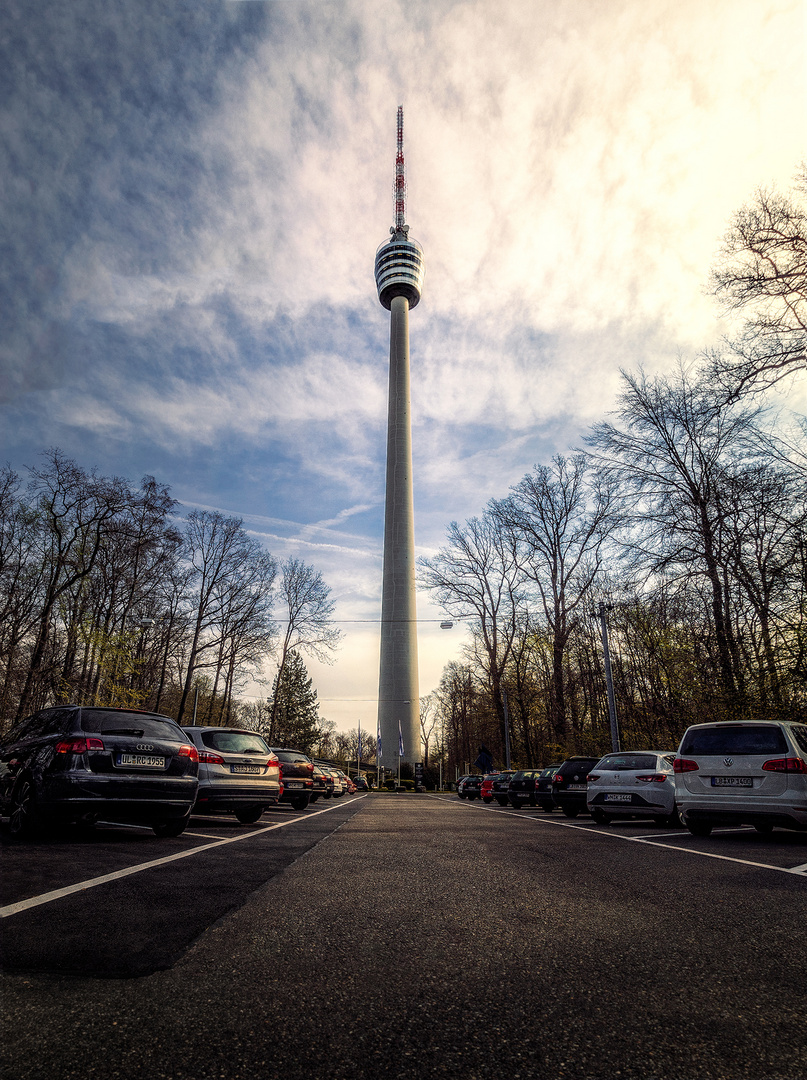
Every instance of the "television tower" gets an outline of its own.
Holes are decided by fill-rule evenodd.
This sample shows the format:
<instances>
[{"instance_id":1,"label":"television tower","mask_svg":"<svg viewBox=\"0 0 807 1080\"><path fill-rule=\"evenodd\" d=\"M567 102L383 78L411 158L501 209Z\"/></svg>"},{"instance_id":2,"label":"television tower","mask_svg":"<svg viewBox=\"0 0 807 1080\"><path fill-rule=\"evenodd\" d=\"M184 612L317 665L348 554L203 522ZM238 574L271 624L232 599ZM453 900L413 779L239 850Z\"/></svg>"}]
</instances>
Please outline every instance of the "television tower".
<instances>
[{"instance_id":1,"label":"television tower","mask_svg":"<svg viewBox=\"0 0 807 1080\"><path fill-rule=\"evenodd\" d=\"M409 236L409 227L405 222L406 185L403 145L403 106L397 111L397 148L394 188L394 221L390 238L379 246L375 259L375 279L380 303L390 311L390 358L380 660L378 720L382 746L381 764L396 771L401 760L414 764L422 759L419 709L412 461L410 403L409 312L420 301L424 272L423 254L420 244Z\"/></svg>"}]
</instances>

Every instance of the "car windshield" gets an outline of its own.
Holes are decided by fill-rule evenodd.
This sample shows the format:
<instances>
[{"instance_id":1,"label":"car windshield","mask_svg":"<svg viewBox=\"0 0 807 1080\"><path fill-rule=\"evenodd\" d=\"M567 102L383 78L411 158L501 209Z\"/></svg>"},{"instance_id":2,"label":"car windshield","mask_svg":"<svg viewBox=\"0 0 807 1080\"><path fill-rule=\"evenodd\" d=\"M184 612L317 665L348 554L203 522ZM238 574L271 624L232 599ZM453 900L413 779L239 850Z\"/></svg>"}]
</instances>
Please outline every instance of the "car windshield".
<instances>
[{"instance_id":1,"label":"car windshield","mask_svg":"<svg viewBox=\"0 0 807 1080\"><path fill-rule=\"evenodd\" d=\"M112 735L123 734L140 738L144 737L168 739L182 743L185 737L177 725L170 719L142 713L96 709L81 709L81 732Z\"/></svg>"},{"instance_id":2,"label":"car windshield","mask_svg":"<svg viewBox=\"0 0 807 1080\"><path fill-rule=\"evenodd\" d=\"M730 755L745 756L787 753L787 745L782 732L778 725L768 724L755 724L733 725L724 723L711 727L691 730L686 734L680 750L681 755L706 756Z\"/></svg>"},{"instance_id":3,"label":"car windshield","mask_svg":"<svg viewBox=\"0 0 807 1080\"><path fill-rule=\"evenodd\" d=\"M656 769L656 754L646 754L630 753L609 755L604 758L596 765L597 769L608 771Z\"/></svg>"},{"instance_id":4,"label":"car windshield","mask_svg":"<svg viewBox=\"0 0 807 1080\"><path fill-rule=\"evenodd\" d=\"M217 751L250 754L267 754L269 749L262 737L253 732L220 730L205 730L200 733L204 746Z\"/></svg>"},{"instance_id":5,"label":"car windshield","mask_svg":"<svg viewBox=\"0 0 807 1080\"><path fill-rule=\"evenodd\" d=\"M298 752L282 750L273 751L279 760L279 761L287 763L302 762L308 762L309 758L305 755Z\"/></svg>"}]
</instances>

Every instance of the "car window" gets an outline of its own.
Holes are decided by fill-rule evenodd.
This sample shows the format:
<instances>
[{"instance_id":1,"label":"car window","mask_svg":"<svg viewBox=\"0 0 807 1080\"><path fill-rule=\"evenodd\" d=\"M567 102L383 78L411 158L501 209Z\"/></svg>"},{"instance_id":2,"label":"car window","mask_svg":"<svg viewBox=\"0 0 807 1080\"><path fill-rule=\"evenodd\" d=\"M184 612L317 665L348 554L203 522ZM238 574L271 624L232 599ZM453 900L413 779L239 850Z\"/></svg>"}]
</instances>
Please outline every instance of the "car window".
<instances>
[{"instance_id":1,"label":"car window","mask_svg":"<svg viewBox=\"0 0 807 1080\"><path fill-rule=\"evenodd\" d=\"M279 760L286 763L303 762L308 762L309 758L305 755L299 752L284 750L275 750L273 751Z\"/></svg>"},{"instance_id":2,"label":"car window","mask_svg":"<svg viewBox=\"0 0 807 1080\"><path fill-rule=\"evenodd\" d=\"M787 745L783 734L779 726L774 724L751 724L735 725L724 723L712 727L691 729L685 736L680 751L681 755L694 756L713 756L729 754L738 756L747 755L784 754L787 750Z\"/></svg>"},{"instance_id":3,"label":"car window","mask_svg":"<svg viewBox=\"0 0 807 1080\"><path fill-rule=\"evenodd\" d=\"M793 724L790 729L794 739L803 754L807 755L807 725Z\"/></svg>"},{"instance_id":4,"label":"car window","mask_svg":"<svg viewBox=\"0 0 807 1080\"><path fill-rule=\"evenodd\" d=\"M81 709L80 729L85 733L104 734L125 733L139 738L144 736L182 742L186 739L180 728L170 719L142 713L97 709Z\"/></svg>"},{"instance_id":5,"label":"car window","mask_svg":"<svg viewBox=\"0 0 807 1080\"><path fill-rule=\"evenodd\" d=\"M643 769L656 769L656 755L648 754L626 753L628 754L616 754L608 755L598 762L597 768L607 771L634 770Z\"/></svg>"},{"instance_id":6,"label":"car window","mask_svg":"<svg viewBox=\"0 0 807 1080\"><path fill-rule=\"evenodd\" d=\"M12 728L6 741L11 742L16 742L24 739L37 738L44 735L61 733L69 728L69 718L75 714L75 710L57 709L47 709L26 718Z\"/></svg>"},{"instance_id":7,"label":"car window","mask_svg":"<svg viewBox=\"0 0 807 1080\"><path fill-rule=\"evenodd\" d=\"M247 754L254 753L265 754L269 752L269 748L261 736L255 733L240 731L205 730L201 732L201 740L206 747L223 752L230 752Z\"/></svg>"}]
</instances>

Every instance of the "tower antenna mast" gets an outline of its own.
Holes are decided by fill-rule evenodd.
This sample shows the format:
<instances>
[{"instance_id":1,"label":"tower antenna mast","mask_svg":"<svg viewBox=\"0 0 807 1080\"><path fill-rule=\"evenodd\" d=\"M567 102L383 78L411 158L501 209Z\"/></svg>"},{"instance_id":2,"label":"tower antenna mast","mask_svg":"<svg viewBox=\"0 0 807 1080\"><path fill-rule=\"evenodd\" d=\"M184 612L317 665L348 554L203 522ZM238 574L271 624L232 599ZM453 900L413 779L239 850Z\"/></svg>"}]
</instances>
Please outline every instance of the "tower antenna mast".
<instances>
[{"instance_id":1,"label":"tower antenna mast","mask_svg":"<svg viewBox=\"0 0 807 1080\"><path fill-rule=\"evenodd\" d=\"M405 232L405 212L406 192L405 165L403 145L403 106L399 106L397 112L397 147L394 190L395 214L395 225L394 232Z\"/></svg>"}]
</instances>

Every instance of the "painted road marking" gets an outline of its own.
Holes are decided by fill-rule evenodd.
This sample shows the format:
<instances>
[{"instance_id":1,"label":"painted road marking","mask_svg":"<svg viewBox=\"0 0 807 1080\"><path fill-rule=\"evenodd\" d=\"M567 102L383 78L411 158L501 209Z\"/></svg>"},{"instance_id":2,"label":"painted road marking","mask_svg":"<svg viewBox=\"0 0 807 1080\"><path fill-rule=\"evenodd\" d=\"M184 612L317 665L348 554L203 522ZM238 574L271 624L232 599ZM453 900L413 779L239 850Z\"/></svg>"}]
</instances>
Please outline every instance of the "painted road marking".
<instances>
[{"instance_id":1,"label":"painted road marking","mask_svg":"<svg viewBox=\"0 0 807 1080\"><path fill-rule=\"evenodd\" d=\"M214 848L254 838L269 832L335 810L338 806L330 806L301 817L297 817L230 838L220 839L213 843L206 844L94 878L8 905L0 909L0 918L8 917L51 902L81 891L186 858L191 857Z\"/></svg>"},{"instance_id":2,"label":"painted road marking","mask_svg":"<svg viewBox=\"0 0 807 1080\"><path fill-rule=\"evenodd\" d=\"M478 809L502 815L512 816L522 821L531 821L539 824L572 829L586 833L605 836L611 839L658 847L687 854L759 868L768 869L795 875L807 877L807 864L790 868L757 862L678 846L671 843L663 843L643 837L632 837L606 830L571 824L563 821L525 816L516 812L480 805ZM736 832L745 830L727 829L722 832ZM441 801L448 801L438 796L430 796Z\"/></svg>"}]
</instances>

